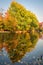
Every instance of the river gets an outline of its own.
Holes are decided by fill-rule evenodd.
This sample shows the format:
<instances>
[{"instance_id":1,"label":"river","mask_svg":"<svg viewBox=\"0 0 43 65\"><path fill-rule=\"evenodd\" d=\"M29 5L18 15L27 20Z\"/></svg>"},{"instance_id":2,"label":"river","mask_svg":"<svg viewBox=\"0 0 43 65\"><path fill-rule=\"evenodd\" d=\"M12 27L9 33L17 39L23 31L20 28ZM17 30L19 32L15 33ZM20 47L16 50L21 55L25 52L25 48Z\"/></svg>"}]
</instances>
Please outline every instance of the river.
<instances>
[{"instance_id":1,"label":"river","mask_svg":"<svg viewBox=\"0 0 43 65\"><path fill-rule=\"evenodd\" d=\"M9 34L11 33L7 33L3 34L5 33L0 33L0 65L43 65L43 34L36 33L32 34L34 33L20 33L22 34L17 33Z\"/></svg>"}]
</instances>

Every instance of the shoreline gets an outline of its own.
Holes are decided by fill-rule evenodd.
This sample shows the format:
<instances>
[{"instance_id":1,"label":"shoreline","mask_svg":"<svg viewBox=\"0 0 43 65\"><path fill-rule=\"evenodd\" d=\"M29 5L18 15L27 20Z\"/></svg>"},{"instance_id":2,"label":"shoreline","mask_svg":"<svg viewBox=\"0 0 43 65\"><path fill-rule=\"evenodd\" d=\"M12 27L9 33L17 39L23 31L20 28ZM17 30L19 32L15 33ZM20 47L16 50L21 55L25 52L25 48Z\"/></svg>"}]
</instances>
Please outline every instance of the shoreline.
<instances>
[{"instance_id":1,"label":"shoreline","mask_svg":"<svg viewBox=\"0 0 43 65\"><path fill-rule=\"evenodd\" d=\"M43 33L43 32L34 31L13 31L15 32L9 31L0 31L0 33L27 33L28 32L28 33L32 32L33 33L38 32L39 33Z\"/></svg>"}]
</instances>

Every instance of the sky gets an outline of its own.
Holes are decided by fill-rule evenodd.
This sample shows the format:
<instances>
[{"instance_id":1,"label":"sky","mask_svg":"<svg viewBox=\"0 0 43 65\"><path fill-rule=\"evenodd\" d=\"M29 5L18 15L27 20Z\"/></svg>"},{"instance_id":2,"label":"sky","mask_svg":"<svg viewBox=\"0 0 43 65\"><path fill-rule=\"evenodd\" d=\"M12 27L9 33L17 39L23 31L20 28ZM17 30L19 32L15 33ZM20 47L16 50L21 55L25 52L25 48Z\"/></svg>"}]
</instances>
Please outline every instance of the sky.
<instances>
[{"instance_id":1,"label":"sky","mask_svg":"<svg viewBox=\"0 0 43 65\"><path fill-rule=\"evenodd\" d=\"M39 21L39 22L43 22L43 0L14 0L15 1L19 3L24 6L27 10L29 10L34 13ZM6 12L10 5L10 4L13 0L0 0L0 12L3 11L1 12ZM2 8L3 10L4 11L1 10Z\"/></svg>"}]
</instances>

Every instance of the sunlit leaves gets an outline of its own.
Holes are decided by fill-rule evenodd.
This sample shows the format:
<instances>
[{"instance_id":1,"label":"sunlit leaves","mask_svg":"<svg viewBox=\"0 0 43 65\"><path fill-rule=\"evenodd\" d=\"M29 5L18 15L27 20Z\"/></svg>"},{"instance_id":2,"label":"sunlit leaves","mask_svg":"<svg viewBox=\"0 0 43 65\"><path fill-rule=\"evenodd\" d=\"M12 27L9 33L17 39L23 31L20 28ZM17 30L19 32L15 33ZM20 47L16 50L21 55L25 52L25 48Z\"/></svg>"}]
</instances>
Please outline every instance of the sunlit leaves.
<instances>
[{"instance_id":1,"label":"sunlit leaves","mask_svg":"<svg viewBox=\"0 0 43 65\"><path fill-rule=\"evenodd\" d=\"M12 2L9 9L8 8L8 12L11 16L16 18L17 19L17 23L16 28L18 30L29 30L30 28L31 27L33 26L35 29L35 27L39 28L37 27L38 25L38 21L35 15L29 11L28 11L21 5L16 2ZM33 21L35 23L33 24L32 24ZM33 25L31 26L31 25L31 24Z\"/></svg>"},{"instance_id":2,"label":"sunlit leaves","mask_svg":"<svg viewBox=\"0 0 43 65\"><path fill-rule=\"evenodd\" d=\"M25 9L22 5L16 2L13 2L10 5L9 9L7 10L7 12L5 13L5 16L3 18L2 15L0 16L0 24L1 24L0 27L1 29L3 29L4 31L12 31L13 33L14 31L25 31L26 30L26 31L29 31L30 29L32 30L32 27L34 27L34 30L39 28L39 23L36 17L32 12ZM2 24L1 23L2 23Z\"/></svg>"}]
</instances>

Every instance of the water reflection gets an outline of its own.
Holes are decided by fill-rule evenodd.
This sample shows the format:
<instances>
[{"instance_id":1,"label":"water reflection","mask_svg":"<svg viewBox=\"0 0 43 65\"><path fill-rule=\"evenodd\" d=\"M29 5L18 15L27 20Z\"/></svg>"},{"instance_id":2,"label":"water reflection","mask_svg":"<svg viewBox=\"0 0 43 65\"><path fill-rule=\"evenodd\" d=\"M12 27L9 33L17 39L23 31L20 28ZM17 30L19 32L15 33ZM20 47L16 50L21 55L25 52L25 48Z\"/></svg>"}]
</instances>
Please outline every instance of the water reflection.
<instances>
[{"instance_id":1,"label":"water reflection","mask_svg":"<svg viewBox=\"0 0 43 65\"><path fill-rule=\"evenodd\" d=\"M23 33L19 34L13 33L14 34L8 33L9 34L5 33L7 34L2 33L4 34L0 34L0 50L1 52L3 48L5 48L8 54L8 56L13 63L16 62L17 62L22 59L24 55L28 52L32 51L34 49L39 38L39 34L37 33L33 34L29 33Z\"/></svg>"}]
</instances>

